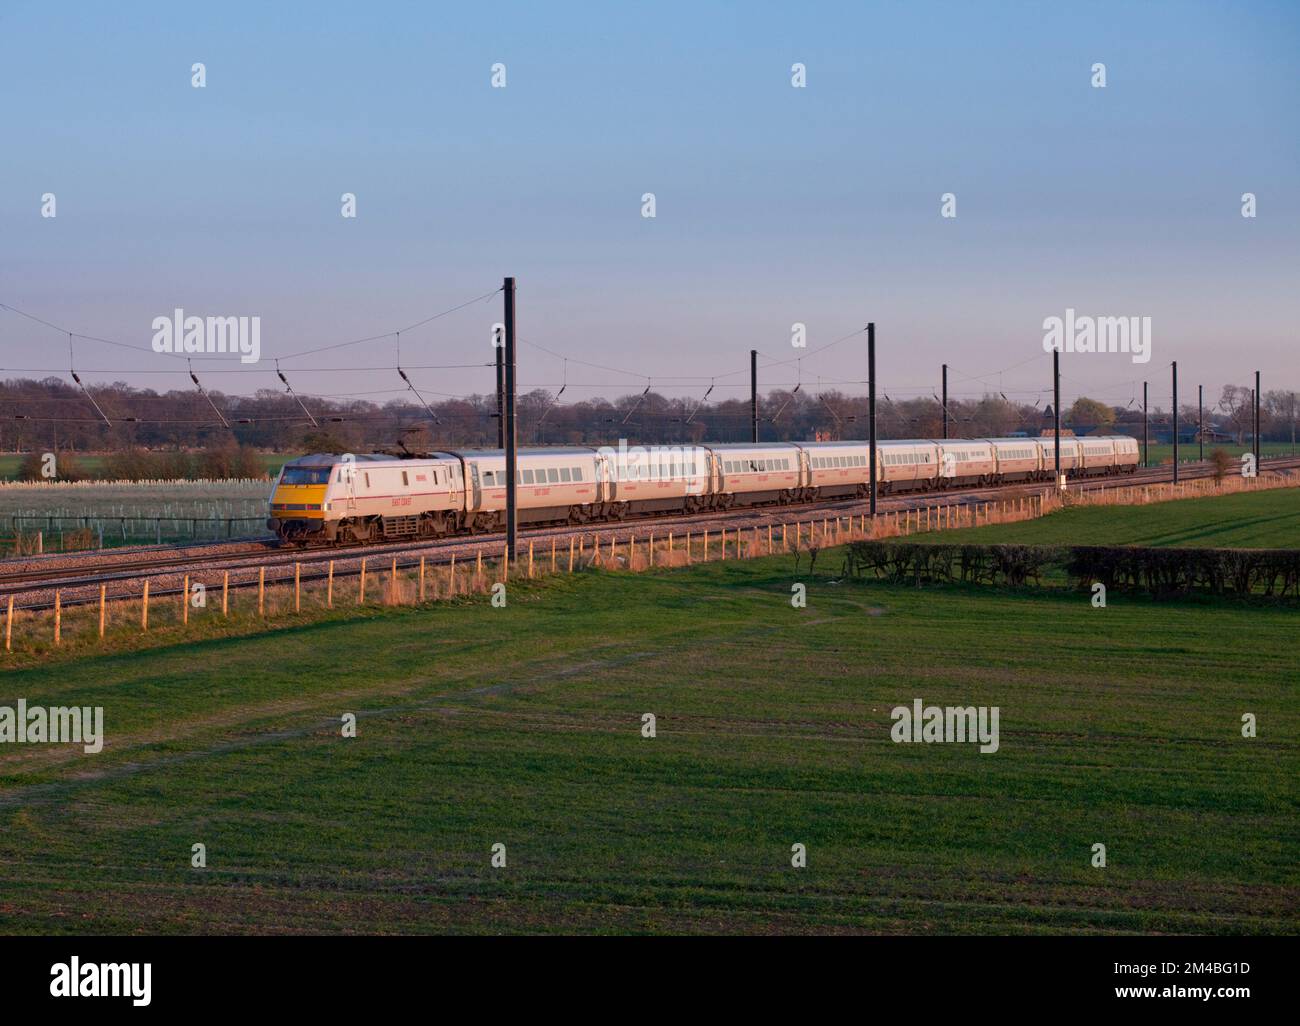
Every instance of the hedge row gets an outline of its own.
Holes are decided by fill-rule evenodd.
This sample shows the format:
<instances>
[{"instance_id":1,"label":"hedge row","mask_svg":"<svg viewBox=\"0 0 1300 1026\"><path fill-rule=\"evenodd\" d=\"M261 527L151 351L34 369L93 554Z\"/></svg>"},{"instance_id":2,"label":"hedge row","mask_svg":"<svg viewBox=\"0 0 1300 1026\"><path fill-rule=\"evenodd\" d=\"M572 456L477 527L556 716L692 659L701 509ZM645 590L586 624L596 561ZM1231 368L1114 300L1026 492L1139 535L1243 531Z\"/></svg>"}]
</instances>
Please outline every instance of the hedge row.
<instances>
[{"instance_id":1,"label":"hedge row","mask_svg":"<svg viewBox=\"0 0 1300 1026\"><path fill-rule=\"evenodd\" d=\"M1096 582L1104 584L1108 592L1143 592L1162 598L1196 593L1300 597L1300 549L1234 549L1133 547L923 544L892 541L859 541L847 545L844 570L846 576L857 577L867 573L896 583L957 582L1018 586L1030 583L1041 586L1044 576L1055 570L1068 578L1072 586L1089 591Z\"/></svg>"}]
</instances>

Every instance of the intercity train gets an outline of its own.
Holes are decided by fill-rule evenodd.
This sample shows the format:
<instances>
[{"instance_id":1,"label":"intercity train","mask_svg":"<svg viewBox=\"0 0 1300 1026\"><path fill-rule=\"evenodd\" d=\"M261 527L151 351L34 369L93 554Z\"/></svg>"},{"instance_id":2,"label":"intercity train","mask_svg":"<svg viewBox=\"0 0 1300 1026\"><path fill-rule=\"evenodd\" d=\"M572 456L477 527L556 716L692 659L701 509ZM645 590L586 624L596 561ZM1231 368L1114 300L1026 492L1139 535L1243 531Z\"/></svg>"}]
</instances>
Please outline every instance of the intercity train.
<instances>
[{"instance_id":1,"label":"intercity train","mask_svg":"<svg viewBox=\"0 0 1300 1026\"><path fill-rule=\"evenodd\" d=\"M648 515L685 514L747 506L794 504L868 494L870 445L864 441L653 446L519 448L516 471L518 520L522 525L578 525ZM491 532L504 529L506 505L506 463L504 450L462 450L420 454L309 455L284 464L270 498L268 527L283 541L301 544L339 544ZM1050 480L1054 472L1054 438L1013 437L984 439L894 440L877 442L877 487L879 495ZM1062 437L1060 469L1069 478L1132 474L1139 464L1137 439L1126 436Z\"/></svg>"}]
</instances>

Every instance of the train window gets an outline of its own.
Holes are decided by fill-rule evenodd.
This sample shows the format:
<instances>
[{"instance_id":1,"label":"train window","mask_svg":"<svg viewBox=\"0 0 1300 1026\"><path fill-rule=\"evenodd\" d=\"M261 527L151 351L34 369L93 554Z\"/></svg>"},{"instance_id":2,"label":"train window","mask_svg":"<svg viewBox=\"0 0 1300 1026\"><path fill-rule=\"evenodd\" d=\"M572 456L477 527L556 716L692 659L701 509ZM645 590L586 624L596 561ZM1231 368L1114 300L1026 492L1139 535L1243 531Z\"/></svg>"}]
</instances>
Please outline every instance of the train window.
<instances>
[{"instance_id":1,"label":"train window","mask_svg":"<svg viewBox=\"0 0 1300 1026\"><path fill-rule=\"evenodd\" d=\"M280 483L290 485L327 484L329 480L330 468L294 467L285 467Z\"/></svg>"},{"instance_id":2,"label":"train window","mask_svg":"<svg viewBox=\"0 0 1300 1026\"><path fill-rule=\"evenodd\" d=\"M559 472L557 468L548 468L547 475L549 483L559 483Z\"/></svg>"},{"instance_id":3,"label":"train window","mask_svg":"<svg viewBox=\"0 0 1300 1026\"><path fill-rule=\"evenodd\" d=\"M522 470L522 484L534 484L534 472L530 469Z\"/></svg>"},{"instance_id":4,"label":"train window","mask_svg":"<svg viewBox=\"0 0 1300 1026\"><path fill-rule=\"evenodd\" d=\"M571 481L571 472L570 468L559 468L560 481L566 483Z\"/></svg>"}]
</instances>

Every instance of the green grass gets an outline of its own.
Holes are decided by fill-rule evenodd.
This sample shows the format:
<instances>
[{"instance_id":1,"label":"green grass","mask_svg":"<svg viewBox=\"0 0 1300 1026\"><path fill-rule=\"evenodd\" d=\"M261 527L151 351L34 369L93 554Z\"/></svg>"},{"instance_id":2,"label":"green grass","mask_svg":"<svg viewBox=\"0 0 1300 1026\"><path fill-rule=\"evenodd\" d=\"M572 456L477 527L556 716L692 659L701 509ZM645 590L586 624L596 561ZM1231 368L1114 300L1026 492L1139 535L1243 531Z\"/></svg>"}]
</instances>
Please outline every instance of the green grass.
<instances>
[{"instance_id":1,"label":"green grass","mask_svg":"<svg viewBox=\"0 0 1300 1026\"><path fill-rule=\"evenodd\" d=\"M474 599L428 608L365 612L252 636L207 638L79 661L52 655L0 678L0 703L104 705L109 743L98 757L63 746L0 746L0 932L201 932L1080 932L1263 933L1300 931L1296 613L1281 610L1117 600L1098 611L1083 597L944 588L922 590L798 577L785 557L634 575L591 573L512 586L505 610ZM893 744L889 709L919 697L928 703L1000 706L1001 751L983 756L971 745ZM807 609L790 607L793 579L809 584ZM360 736L341 739L339 717L356 712ZM808 868L790 868L791 844L807 844ZM208 868L189 868L193 843L207 845ZM1240 737L1242 713L1258 716L1259 737ZM1092 844L1107 845L1108 868L1090 867ZM641 738L641 715L657 715L658 738ZM508 866L492 869L490 847L507 844Z\"/></svg>"},{"instance_id":2,"label":"green grass","mask_svg":"<svg viewBox=\"0 0 1300 1026\"><path fill-rule=\"evenodd\" d=\"M1069 545L1111 545L1249 548L1294 548L1300 546L1300 488L1284 488L1257 492L1129 506L1073 507L1033 520L917 535L914 540L939 543Z\"/></svg>"},{"instance_id":3,"label":"green grass","mask_svg":"<svg viewBox=\"0 0 1300 1026\"><path fill-rule=\"evenodd\" d=\"M1261 443L1261 457L1266 458L1300 454L1300 447L1289 442L1266 441ZM1166 461L1173 462L1173 447L1171 443L1154 443L1149 446L1148 458L1152 466ZM1222 448L1230 454L1234 461L1238 461L1242 453L1251 451L1250 441L1239 445L1235 443L1223 444L1206 444L1205 455L1207 462L1215 449ZM1198 459L1200 451L1198 443L1180 443L1179 450L1180 462L1194 461ZM1140 448L1141 439L1139 434L1138 440Z\"/></svg>"}]
</instances>

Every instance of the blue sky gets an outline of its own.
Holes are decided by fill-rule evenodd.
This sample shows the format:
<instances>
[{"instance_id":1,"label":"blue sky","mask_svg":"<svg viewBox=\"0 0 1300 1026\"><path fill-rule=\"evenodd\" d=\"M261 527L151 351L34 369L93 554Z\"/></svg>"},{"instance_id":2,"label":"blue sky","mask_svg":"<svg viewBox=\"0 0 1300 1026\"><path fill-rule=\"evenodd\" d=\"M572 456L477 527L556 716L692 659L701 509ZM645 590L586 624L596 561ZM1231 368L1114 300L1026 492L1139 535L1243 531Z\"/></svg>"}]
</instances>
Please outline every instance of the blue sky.
<instances>
[{"instance_id":1,"label":"blue sky","mask_svg":"<svg viewBox=\"0 0 1300 1026\"><path fill-rule=\"evenodd\" d=\"M1300 3L965 3L345 4L97 5L8 0L0 11L0 301L79 332L149 346L151 319L171 313L261 316L263 364L205 363L209 386L238 393L275 385L273 358L401 327L494 289L507 273L519 277L520 335L571 358L565 399L641 390L646 374L662 392L698 395L721 373L717 395L743 393L750 347L764 353L763 384L864 379L865 341L853 339L791 367L790 324L806 323L809 351L876 321L882 387L899 396L931 391L946 359L958 394L996 387L1019 399L1051 384L1041 322L1072 307L1084 314L1151 316L1154 358L1143 367L1121 354L1066 357L1064 391L1125 403L1148 377L1159 401L1175 358L1185 386L1243 383L1258 366L1268 388L1300 388L1296 327L1300 320ZM401 393L392 339L284 362L300 391L381 399ZM404 365L488 363L494 298L405 335ZM89 380L186 387L183 362L79 340L75 358ZM67 338L0 310L0 363L6 377L67 370ZM446 395L491 390L491 371L478 368L413 372L421 388ZM557 386L566 374L556 358L522 347L520 387ZM1240 217L1242 192L1258 195L1258 218ZM357 218L340 217L341 193L357 194ZM957 218L938 216L943 192L957 195ZM506 64L507 88L490 88L491 64ZM793 62L807 65L807 89L790 87ZM206 64L207 88L190 87L193 62ZM1092 89L1090 67L1106 63L1107 88ZM45 192L57 195L57 218L39 216ZM642 193L656 193L657 217L641 217Z\"/></svg>"}]
</instances>

